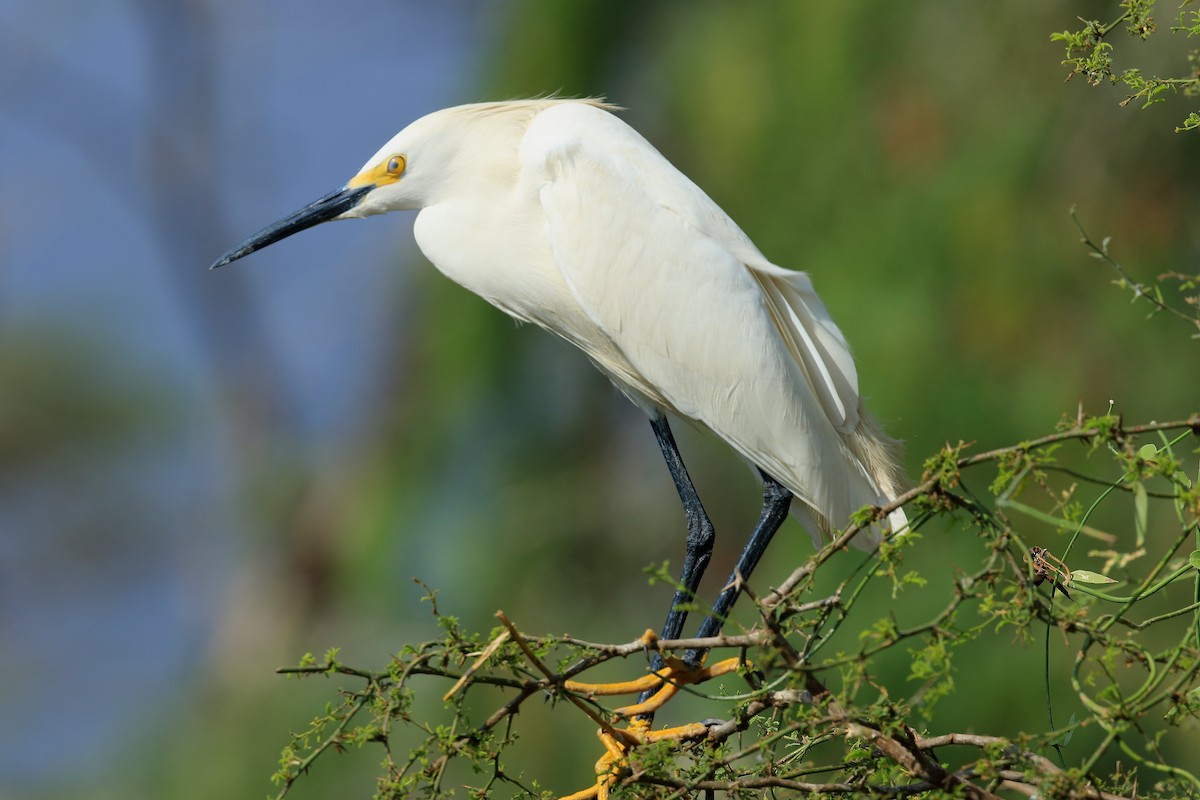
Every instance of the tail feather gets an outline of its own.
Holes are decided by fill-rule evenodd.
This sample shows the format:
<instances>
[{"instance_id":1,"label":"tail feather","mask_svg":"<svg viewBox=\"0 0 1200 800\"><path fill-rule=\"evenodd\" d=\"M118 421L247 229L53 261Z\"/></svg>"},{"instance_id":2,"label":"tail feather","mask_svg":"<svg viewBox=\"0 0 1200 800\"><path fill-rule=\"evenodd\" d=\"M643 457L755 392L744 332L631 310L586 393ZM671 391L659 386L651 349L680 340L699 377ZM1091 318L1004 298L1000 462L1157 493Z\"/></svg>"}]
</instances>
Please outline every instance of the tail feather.
<instances>
[{"instance_id":1,"label":"tail feather","mask_svg":"<svg viewBox=\"0 0 1200 800\"><path fill-rule=\"evenodd\" d=\"M892 502L904 489L906 481L901 465L903 449L901 442L887 435L879 424L860 404L859 409L859 421L854 431L842 437L852 456L859 462L876 487L879 495L874 501L880 505ZM888 533L903 534L910 522L902 507L888 513L886 520L861 531L851 540L851 544L862 550L872 551ZM847 524L847 520L830 520L797 499L792 505L791 513L803 527L809 531L817 548L826 542L834 527Z\"/></svg>"},{"instance_id":2,"label":"tail feather","mask_svg":"<svg viewBox=\"0 0 1200 800\"><path fill-rule=\"evenodd\" d=\"M903 447L900 441L888 435L876 419L865 410L860 403L860 414L858 426L848 438L848 444L851 450L858 458L879 489L883 502L891 502L903 491L906 480L902 468ZM909 521L903 509L898 508L887 516L886 532L901 534L907 528ZM886 531L875 531L874 540L869 546L874 547Z\"/></svg>"}]
</instances>

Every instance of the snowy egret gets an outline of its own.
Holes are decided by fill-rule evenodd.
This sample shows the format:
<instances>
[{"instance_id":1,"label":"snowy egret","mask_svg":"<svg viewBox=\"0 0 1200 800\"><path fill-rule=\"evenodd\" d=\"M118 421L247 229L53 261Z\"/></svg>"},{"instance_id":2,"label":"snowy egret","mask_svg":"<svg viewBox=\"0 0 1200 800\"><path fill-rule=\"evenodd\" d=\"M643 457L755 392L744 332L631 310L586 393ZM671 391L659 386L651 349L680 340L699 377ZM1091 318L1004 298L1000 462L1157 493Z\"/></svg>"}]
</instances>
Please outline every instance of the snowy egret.
<instances>
[{"instance_id":1,"label":"snowy egret","mask_svg":"<svg viewBox=\"0 0 1200 800\"><path fill-rule=\"evenodd\" d=\"M886 503L896 497L901 479L895 443L864 409L851 351L806 274L774 266L710 198L600 101L552 98L467 105L437 111L415 121L384 145L346 185L259 232L225 254L212 266L219 267L320 222L419 209L413 233L422 252L445 275L519 320L539 325L577 346L628 398L646 412L682 501L687 523L687 546L681 580L661 637L678 638L686 617L680 607L694 595L713 548L714 529L690 479L666 418L670 413L710 430L758 469L765 486L761 516L699 636L714 636L767 545L790 511L818 543L862 506ZM907 521L899 509L879 527L861 532L855 544L870 549L887 526L898 531Z\"/></svg>"}]
</instances>

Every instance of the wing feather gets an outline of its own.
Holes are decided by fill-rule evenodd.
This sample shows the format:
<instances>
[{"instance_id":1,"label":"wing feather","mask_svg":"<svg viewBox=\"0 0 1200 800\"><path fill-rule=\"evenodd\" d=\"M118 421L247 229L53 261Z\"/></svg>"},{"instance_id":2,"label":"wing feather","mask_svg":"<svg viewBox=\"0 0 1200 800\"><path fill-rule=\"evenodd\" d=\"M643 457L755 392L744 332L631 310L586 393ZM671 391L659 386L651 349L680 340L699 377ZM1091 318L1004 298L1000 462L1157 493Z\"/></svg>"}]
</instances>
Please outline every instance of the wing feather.
<instances>
[{"instance_id":1,"label":"wing feather","mask_svg":"<svg viewBox=\"0 0 1200 800\"><path fill-rule=\"evenodd\" d=\"M648 401L704 424L752 462L785 484L829 528L863 505L887 499L843 436L854 431L860 419L857 377L847 344L805 275L771 265L716 205L637 134L611 115L593 108L560 106L540 115L531 126L521 149L526 168L539 172L538 193L553 259L577 303L637 375L633 388L646 394Z\"/></svg>"}]
</instances>

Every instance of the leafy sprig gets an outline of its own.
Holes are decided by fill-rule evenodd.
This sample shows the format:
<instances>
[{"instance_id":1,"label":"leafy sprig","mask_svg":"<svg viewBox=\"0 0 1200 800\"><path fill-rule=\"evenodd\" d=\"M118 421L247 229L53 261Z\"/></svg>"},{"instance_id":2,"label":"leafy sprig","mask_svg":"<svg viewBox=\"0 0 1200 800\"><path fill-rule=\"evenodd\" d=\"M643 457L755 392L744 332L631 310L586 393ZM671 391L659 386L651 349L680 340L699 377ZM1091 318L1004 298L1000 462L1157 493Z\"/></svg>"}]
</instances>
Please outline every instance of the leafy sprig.
<instances>
[{"instance_id":1,"label":"leafy sprig","mask_svg":"<svg viewBox=\"0 0 1200 800\"><path fill-rule=\"evenodd\" d=\"M1137 100L1143 109L1165 100L1168 94L1181 94L1189 98L1200 97L1200 50L1194 48L1188 52L1186 74L1170 77L1148 75L1139 67L1118 68L1113 34L1119 29L1141 41L1145 41L1157 32L1158 26L1153 13L1158 0L1123 0L1117 4L1122 13L1107 23L1080 18L1083 28L1052 33L1051 40L1065 45L1065 57L1062 63L1071 68L1067 81L1080 74L1091 86L1122 83L1130 92L1119 104L1124 107ZM1200 10L1185 8L1193 4L1195 0L1185 0L1170 31L1174 34L1184 33L1189 38L1200 35ZM1200 129L1200 112L1191 111L1175 130L1180 132Z\"/></svg>"}]
</instances>

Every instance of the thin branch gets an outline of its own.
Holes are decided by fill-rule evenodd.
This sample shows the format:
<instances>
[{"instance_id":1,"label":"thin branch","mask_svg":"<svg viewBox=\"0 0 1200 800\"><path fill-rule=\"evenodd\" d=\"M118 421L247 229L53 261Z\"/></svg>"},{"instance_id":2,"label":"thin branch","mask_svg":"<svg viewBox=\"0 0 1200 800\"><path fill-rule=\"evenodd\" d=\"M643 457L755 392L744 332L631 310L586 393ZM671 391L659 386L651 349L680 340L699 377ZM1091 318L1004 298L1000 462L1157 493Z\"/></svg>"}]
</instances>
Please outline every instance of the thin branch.
<instances>
[{"instance_id":1,"label":"thin branch","mask_svg":"<svg viewBox=\"0 0 1200 800\"><path fill-rule=\"evenodd\" d=\"M1107 238L1099 244L1095 243L1086 232L1078 218L1074 206L1070 212L1070 217L1080 233L1082 243L1092 251L1091 255L1109 265L1119 276L1118 286L1128 287L1133 291L1135 299L1144 299L1160 311L1165 312L1185 321L1200 330L1200 318L1189 315L1165 303L1157 291L1136 280L1110 255L1108 247L1109 242ZM1195 79L1186 79L1189 84ZM1170 81L1159 81L1165 83L1170 83ZM1133 95L1125 101L1132 99Z\"/></svg>"}]
</instances>

